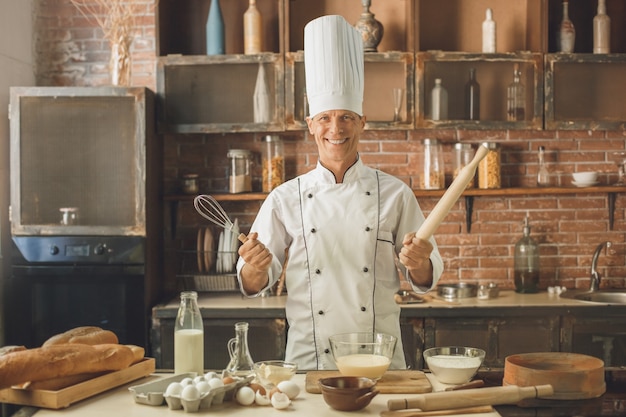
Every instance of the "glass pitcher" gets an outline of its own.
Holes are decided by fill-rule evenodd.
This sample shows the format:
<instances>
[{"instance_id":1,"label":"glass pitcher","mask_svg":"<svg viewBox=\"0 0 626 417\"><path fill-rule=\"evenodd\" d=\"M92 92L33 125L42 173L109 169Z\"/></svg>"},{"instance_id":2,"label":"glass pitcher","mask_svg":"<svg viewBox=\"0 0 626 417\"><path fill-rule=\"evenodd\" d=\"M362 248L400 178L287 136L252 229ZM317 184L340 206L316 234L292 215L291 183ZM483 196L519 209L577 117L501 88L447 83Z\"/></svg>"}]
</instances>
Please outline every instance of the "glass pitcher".
<instances>
[{"instance_id":1,"label":"glass pitcher","mask_svg":"<svg viewBox=\"0 0 626 417\"><path fill-rule=\"evenodd\" d=\"M245 322L239 322L235 324L235 331L236 337L229 340L227 346L230 357L230 361L224 371L224 376L241 377L245 377L254 374L253 361L249 351L247 337L248 333L249 323Z\"/></svg>"}]
</instances>

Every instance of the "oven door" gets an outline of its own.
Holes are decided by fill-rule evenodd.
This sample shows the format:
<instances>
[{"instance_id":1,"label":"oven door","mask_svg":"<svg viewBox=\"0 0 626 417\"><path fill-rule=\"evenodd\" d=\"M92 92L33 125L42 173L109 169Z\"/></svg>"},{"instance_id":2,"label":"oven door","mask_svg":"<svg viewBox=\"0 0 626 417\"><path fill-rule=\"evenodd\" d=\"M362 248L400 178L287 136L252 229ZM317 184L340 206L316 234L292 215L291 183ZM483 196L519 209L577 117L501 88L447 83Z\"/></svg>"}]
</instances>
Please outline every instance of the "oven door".
<instances>
[{"instance_id":1,"label":"oven door","mask_svg":"<svg viewBox=\"0 0 626 417\"><path fill-rule=\"evenodd\" d=\"M7 344L38 347L51 336L79 326L96 326L115 332L122 344L132 344L147 347L147 328L148 318L144 316L144 265L54 265L13 265L10 283L12 288L7 326Z\"/></svg>"}]
</instances>

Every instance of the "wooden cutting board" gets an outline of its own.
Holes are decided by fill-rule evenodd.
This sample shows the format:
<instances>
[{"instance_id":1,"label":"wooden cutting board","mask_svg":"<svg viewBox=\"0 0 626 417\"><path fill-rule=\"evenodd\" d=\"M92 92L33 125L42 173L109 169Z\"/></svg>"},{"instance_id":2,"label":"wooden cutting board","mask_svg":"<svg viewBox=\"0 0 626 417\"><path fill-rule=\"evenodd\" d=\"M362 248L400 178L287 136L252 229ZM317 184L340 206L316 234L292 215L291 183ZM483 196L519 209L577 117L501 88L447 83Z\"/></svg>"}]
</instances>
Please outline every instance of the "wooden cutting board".
<instances>
[{"instance_id":1,"label":"wooden cutting board","mask_svg":"<svg viewBox=\"0 0 626 417\"><path fill-rule=\"evenodd\" d=\"M386 372L378 382L376 386L380 393L425 393L432 392L432 387L424 372L413 370L392 370ZM341 376L339 371L333 370L327 371L311 371L307 372L305 380L305 388L307 392L316 394L321 393L318 383L319 379L329 377Z\"/></svg>"},{"instance_id":2,"label":"wooden cutting board","mask_svg":"<svg viewBox=\"0 0 626 417\"><path fill-rule=\"evenodd\" d=\"M56 391L48 390L35 390L11 388L0 390L0 403L5 403L34 406L43 408L56 409L65 408L74 403L135 380L155 372L155 358L144 358L143 360L123 370L108 373L68 387Z\"/></svg>"}]
</instances>

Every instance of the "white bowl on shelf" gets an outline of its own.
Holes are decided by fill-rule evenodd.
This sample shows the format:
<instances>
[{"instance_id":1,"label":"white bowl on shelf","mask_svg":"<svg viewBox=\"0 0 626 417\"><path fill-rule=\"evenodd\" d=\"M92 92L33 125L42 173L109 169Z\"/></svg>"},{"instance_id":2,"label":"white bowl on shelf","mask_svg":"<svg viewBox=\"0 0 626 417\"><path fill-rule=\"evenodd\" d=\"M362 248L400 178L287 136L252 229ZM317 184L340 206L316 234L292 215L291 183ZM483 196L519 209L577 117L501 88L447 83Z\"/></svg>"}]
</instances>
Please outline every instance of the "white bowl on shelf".
<instances>
[{"instance_id":1,"label":"white bowl on shelf","mask_svg":"<svg viewBox=\"0 0 626 417\"><path fill-rule=\"evenodd\" d=\"M572 174L573 179L575 185L586 186L592 185L597 183L598 172L587 171L585 172L576 172Z\"/></svg>"}]
</instances>

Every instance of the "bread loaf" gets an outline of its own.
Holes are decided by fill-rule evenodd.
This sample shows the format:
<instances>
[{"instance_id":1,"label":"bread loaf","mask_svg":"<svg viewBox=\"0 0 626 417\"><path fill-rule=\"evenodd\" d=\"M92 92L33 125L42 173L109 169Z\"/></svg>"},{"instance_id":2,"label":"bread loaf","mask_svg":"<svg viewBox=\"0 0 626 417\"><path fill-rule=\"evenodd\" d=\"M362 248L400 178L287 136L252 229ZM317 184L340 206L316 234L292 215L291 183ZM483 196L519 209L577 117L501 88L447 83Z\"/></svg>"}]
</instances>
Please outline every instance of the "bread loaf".
<instances>
[{"instance_id":1,"label":"bread loaf","mask_svg":"<svg viewBox=\"0 0 626 417\"><path fill-rule=\"evenodd\" d=\"M26 347L24 346L8 345L10 346L6 346L0 347L0 356L10 353L18 351L26 350Z\"/></svg>"},{"instance_id":2,"label":"bread loaf","mask_svg":"<svg viewBox=\"0 0 626 417\"><path fill-rule=\"evenodd\" d=\"M132 349L125 345L113 344L104 344L91 346L83 344L67 344L63 345L54 345L9 353L0 357L0 389L31 381L39 381L73 375L106 371L116 371L129 367L135 359Z\"/></svg>"},{"instance_id":3,"label":"bread loaf","mask_svg":"<svg viewBox=\"0 0 626 417\"><path fill-rule=\"evenodd\" d=\"M72 344L79 343L91 345L104 344L117 344L119 341L117 335L111 331L101 329L103 328L92 326L85 326L72 329L60 334L53 336L43 343L44 347L53 345L64 344Z\"/></svg>"}]
</instances>

